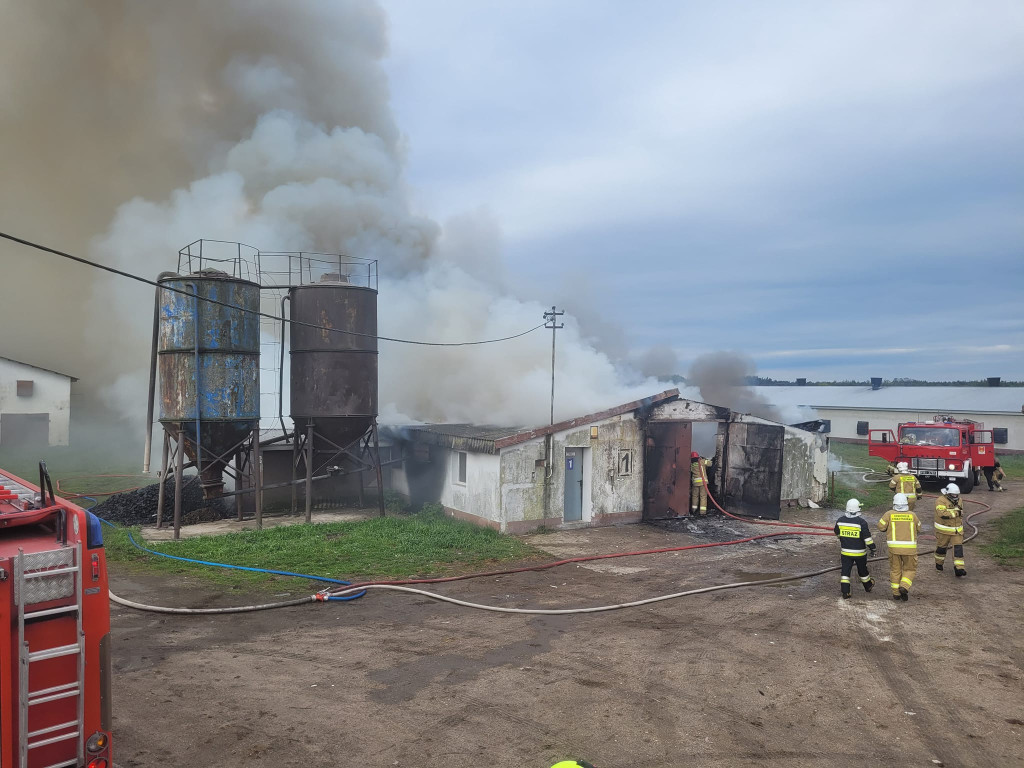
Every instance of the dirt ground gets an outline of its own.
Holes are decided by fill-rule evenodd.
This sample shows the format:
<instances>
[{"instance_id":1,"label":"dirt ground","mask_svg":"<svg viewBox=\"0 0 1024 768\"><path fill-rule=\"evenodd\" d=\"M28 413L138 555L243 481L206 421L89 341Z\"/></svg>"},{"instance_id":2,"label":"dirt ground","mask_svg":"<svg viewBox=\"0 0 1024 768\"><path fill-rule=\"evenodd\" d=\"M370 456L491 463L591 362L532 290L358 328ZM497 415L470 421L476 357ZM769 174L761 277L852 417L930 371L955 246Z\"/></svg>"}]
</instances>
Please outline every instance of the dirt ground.
<instances>
[{"instance_id":1,"label":"dirt ground","mask_svg":"<svg viewBox=\"0 0 1024 768\"><path fill-rule=\"evenodd\" d=\"M974 546L985 539L991 513L977 517L983 535L967 546L967 579L934 571L932 556L922 556L910 603L891 602L885 561L871 565L879 587L867 595L855 584L854 600L841 601L838 572L787 584L724 591L607 613L573 616L509 616L461 608L417 596L377 592L357 601L232 616L169 618L114 606L115 750L119 766L360 766L545 768L566 757L583 757L599 768L710 766L1024 766L1024 571L998 567ZM806 537L576 565L548 571L440 585L437 591L475 601L518 607L567 607L616 603L693 587L777 576L837 564L836 543L829 537ZM767 528L732 522L706 524L700 531L666 530L647 525L553 533L531 539L557 556L673 546L765 532ZM125 576L114 571L111 585L123 597L169 605L205 606L248 602L243 594L223 595L199 582ZM1024 492L988 493L982 486L969 498L993 504L996 514L1024 503ZM791 517L814 520L806 509ZM836 514L818 511L818 522Z\"/></svg>"}]
</instances>

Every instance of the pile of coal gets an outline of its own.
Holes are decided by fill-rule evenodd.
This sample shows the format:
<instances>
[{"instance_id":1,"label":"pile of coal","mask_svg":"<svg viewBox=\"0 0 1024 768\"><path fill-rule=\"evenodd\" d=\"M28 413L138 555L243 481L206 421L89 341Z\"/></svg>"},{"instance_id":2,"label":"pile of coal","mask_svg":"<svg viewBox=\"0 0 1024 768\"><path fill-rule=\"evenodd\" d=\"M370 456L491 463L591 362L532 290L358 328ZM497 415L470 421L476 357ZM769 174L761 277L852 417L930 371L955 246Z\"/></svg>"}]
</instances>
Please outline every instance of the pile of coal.
<instances>
[{"instance_id":1,"label":"pile of coal","mask_svg":"<svg viewBox=\"0 0 1024 768\"><path fill-rule=\"evenodd\" d=\"M127 526L155 524L159 494L159 484L153 484L130 491L113 495L90 510L109 522ZM205 500L197 477L186 477L182 487L182 523L187 524L221 519L231 514L222 500ZM163 516L165 525L172 523L174 510L174 482L168 482L165 487Z\"/></svg>"}]
</instances>

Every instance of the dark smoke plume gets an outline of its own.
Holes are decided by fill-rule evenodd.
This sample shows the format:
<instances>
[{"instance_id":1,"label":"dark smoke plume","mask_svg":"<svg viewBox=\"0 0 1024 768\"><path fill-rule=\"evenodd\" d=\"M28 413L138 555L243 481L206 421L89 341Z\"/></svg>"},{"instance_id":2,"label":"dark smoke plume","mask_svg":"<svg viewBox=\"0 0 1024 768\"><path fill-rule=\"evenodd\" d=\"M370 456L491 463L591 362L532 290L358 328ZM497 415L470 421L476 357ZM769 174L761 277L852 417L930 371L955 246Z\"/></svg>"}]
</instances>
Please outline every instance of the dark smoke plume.
<instances>
[{"instance_id":1,"label":"dark smoke plume","mask_svg":"<svg viewBox=\"0 0 1024 768\"><path fill-rule=\"evenodd\" d=\"M781 422L784 418L779 410L747 384L747 377L756 373L756 366L750 358L733 352L715 352L698 356L691 366L688 377L689 382L700 389L701 398L705 402L774 421Z\"/></svg>"}]
</instances>

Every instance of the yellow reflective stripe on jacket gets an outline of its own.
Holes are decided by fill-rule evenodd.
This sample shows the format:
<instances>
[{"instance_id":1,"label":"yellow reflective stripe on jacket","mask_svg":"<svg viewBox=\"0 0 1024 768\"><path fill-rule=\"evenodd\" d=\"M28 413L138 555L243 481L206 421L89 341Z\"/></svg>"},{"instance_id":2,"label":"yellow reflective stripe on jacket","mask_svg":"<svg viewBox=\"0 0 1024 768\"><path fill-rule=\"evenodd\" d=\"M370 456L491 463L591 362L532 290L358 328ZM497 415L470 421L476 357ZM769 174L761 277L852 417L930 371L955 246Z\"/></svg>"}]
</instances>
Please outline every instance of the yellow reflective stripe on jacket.
<instances>
[{"instance_id":1,"label":"yellow reflective stripe on jacket","mask_svg":"<svg viewBox=\"0 0 1024 768\"><path fill-rule=\"evenodd\" d=\"M841 554L849 556L862 556L866 555L866 550L854 550L843 548L841 548Z\"/></svg>"},{"instance_id":2,"label":"yellow reflective stripe on jacket","mask_svg":"<svg viewBox=\"0 0 1024 768\"><path fill-rule=\"evenodd\" d=\"M941 524L936 522L933 527L938 531L946 533L963 533L963 526L949 526Z\"/></svg>"},{"instance_id":3,"label":"yellow reflective stripe on jacket","mask_svg":"<svg viewBox=\"0 0 1024 768\"><path fill-rule=\"evenodd\" d=\"M887 546L891 549L896 548L896 549L903 548L912 548L916 549L917 544L915 540L905 541L900 540L898 541L889 541Z\"/></svg>"}]
</instances>

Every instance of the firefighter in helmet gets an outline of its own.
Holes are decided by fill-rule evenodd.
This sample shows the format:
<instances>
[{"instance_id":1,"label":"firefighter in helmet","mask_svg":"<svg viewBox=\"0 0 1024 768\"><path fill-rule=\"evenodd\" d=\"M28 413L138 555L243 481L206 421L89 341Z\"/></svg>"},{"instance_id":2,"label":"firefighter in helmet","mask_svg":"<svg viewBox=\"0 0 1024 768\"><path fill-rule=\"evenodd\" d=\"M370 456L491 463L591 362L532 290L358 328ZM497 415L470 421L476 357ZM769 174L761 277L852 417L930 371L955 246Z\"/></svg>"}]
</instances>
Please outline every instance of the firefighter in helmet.
<instances>
[{"instance_id":1,"label":"firefighter in helmet","mask_svg":"<svg viewBox=\"0 0 1024 768\"><path fill-rule=\"evenodd\" d=\"M915 513L909 509L908 498L902 493L896 493L893 499L893 508L885 513L879 521L878 526L879 530L887 533L887 542L890 565L890 582L894 600L908 601L912 583L917 567L917 535L921 529L921 524Z\"/></svg>"},{"instance_id":2,"label":"firefighter in helmet","mask_svg":"<svg viewBox=\"0 0 1024 768\"><path fill-rule=\"evenodd\" d=\"M897 471L888 484L891 492L906 494L910 510L913 511L915 507L917 498L922 492L922 487L920 482L917 477L909 473L909 468L907 462L899 462L896 466Z\"/></svg>"},{"instance_id":3,"label":"firefighter in helmet","mask_svg":"<svg viewBox=\"0 0 1024 768\"><path fill-rule=\"evenodd\" d=\"M861 505L857 499L853 498L847 501L845 515L838 520L833 531L839 539L841 551L841 593L843 599L849 599L851 595L851 575L853 566L856 565L860 580L866 592L870 592L874 585L867 566L867 549L874 556L876 549L867 521L860 515Z\"/></svg>"},{"instance_id":4,"label":"firefighter in helmet","mask_svg":"<svg viewBox=\"0 0 1024 768\"><path fill-rule=\"evenodd\" d=\"M708 499L707 490L707 474L706 469L711 466L712 461L701 457L695 450L691 455L691 494L690 509L692 514L706 515Z\"/></svg>"},{"instance_id":5,"label":"firefighter in helmet","mask_svg":"<svg viewBox=\"0 0 1024 768\"><path fill-rule=\"evenodd\" d=\"M942 572L948 548L952 545L954 558L954 573L956 577L966 576L963 546L963 504L960 498L960 489L956 483L950 483L943 490L935 505L934 529L936 538L935 561L936 569Z\"/></svg>"}]
</instances>

